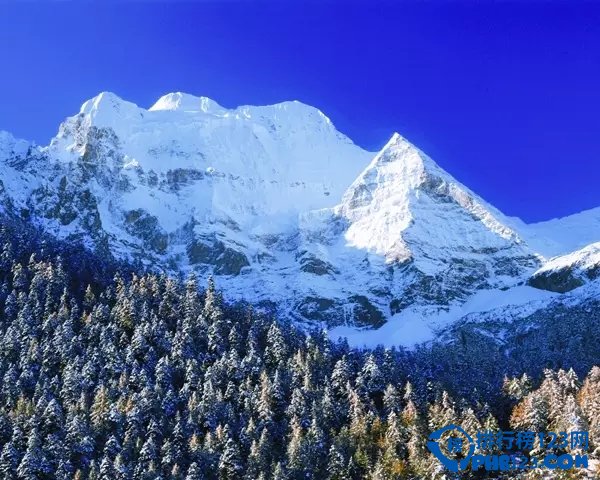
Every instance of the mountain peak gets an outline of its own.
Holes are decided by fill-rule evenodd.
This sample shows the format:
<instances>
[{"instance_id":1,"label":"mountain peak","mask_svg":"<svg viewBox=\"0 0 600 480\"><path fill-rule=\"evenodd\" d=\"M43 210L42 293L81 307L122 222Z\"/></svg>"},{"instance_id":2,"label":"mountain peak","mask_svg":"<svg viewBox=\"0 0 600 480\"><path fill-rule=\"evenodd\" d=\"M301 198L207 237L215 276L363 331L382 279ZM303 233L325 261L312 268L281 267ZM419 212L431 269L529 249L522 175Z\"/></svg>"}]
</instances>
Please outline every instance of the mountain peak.
<instances>
[{"instance_id":1,"label":"mountain peak","mask_svg":"<svg viewBox=\"0 0 600 480\"><path fill-rule=\"evenodd\" d=\"M485 248L492 252L521 242L508 221L502 214L448 174L428 156L396 132L387 143L345 193L337 211L352 223L345 237L348 242L356 247L383 254L396 260L417 259L418 255L430 265L435 257L438 266L443 265L448 251L464 251L470 254Z\"/></svg>"},{"instance_id":2,"label":"mountain peak","mask_svg":"<svg viewBox=\"0 0 600 480\"><path fill-rule=\"evenodd\" d=\"M226 110L212 99L202 96L198 97L193 95L181 92L174 92L165 95L158 99L154 105L148 109L151 111L173 111L196 112L201 112L213 114L222 114Z\"/></svg>"},{"instance_id":3,"label":"mountain peak","mask_svg":"<svg viewBox=\"0 0 600 480\"><path fill-rule=\"evenodd\" d=\"M390 139L350 187L345 195L344 203L352 208L371 198L370 194L365 197L365 192L372 192L376 189L380 189L382 185L386 185L395 193L407 198L410 192L420 187L426 180L428 174L432 174L439 178L451 182L455 182L453 178L443 170L430 158L400 134L395 132ZM391 192L384 192L385 196ZM363 201L356 202L359 198Z\"/></svg>"},{"instance_id":4,"label":"mountain peak","mask_svg":"<svg viewBox=\"0 0 600 480\"><path fill-rule=\"evenodd\" d=\"M420 149L400 134L395 132L387 143L373 160L367 170L380 167L389 164L388 168L393 168L397 170L406 180L410 180L413 187L418 186L424 179L426 173L435 175L447 181L457 183L455 179L443 169L430 157Z\"/></svg>"},{"instance_id":5,"label":"mountain peak","mask_svg":"<svg viewBox=\"0 0 600 480\"><path fill-rule=\"evenodd\" d=\"M109 109L119 111L124 107L127 108L139 108L138 106L131 102L124 100L114 93L108 91L104 91L83 103L80 109L80 113L85 114L93 114L100 110L104 110Z\"/></svg>"},{"instance_id":6,"label":"mountain peak","mask_svg":"<svg viewBox=\"0 0 600 480\"><path fill-rule=\"evenodd\" d=\"M124 100L112 92L104 91L83 103L80 109L79 114L89 118L92 123L97 126L105 126L114 127L134 117L138 117L143 116L144 110L139 107L134 103Z\"/></svg>"}]
</instances>

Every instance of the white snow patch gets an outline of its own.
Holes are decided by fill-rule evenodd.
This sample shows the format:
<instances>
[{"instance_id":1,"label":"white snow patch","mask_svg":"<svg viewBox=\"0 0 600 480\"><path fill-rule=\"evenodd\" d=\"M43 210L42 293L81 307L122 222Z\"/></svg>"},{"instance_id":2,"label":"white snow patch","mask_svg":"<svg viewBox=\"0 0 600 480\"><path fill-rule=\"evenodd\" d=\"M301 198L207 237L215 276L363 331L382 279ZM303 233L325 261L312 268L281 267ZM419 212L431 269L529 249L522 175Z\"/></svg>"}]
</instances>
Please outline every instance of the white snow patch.
<instances>
[{"instance_id":1,"label":"white snow patch","mask_svg":"<svg viewBox=\"0 0 600 480\"><path fill-rule=\"evenodd\" d=\"M345 336L351 346L372 348L378 345L410 347L435 338L437 332L469 314L486 312L507 307L520 307L520 314L530 314L543 307L552 299L560 295L556 293L537 289L527 286L518 286L507 290L483 290L476 293L463 304L450 307L447 311L441 308L435 309L431 307L410 307L399 314L391 317L386 324L376 330L358 330L352 327L336 327L329 332L330 338L335 339Z\"/></svg>"}]
</instances>

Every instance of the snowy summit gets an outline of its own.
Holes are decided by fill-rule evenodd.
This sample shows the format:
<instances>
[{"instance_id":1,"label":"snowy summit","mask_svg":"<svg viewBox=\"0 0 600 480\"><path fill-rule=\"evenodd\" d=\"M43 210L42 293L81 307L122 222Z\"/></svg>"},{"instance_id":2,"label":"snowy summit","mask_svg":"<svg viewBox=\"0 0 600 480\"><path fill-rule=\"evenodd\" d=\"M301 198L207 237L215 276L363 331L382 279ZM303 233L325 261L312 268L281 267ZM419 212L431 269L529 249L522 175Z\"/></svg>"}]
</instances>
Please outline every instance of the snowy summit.
<instances>
[{"instance_id":1,"label":"snowy summit","mask_svg":"<svg viewBox=\"0 0 600 480\"><path fill-rule=\"evenodd\" d=\"M64 121L49 146L37 147L0 132L0 209L4 214L27 217L50 234L126 260L139 261L152 268L175 272L194 271L203 276L213 274L229 299L243 299L303 322L323 323L346 335L360 328L383 328L403 335L392 335L394 342L408 344L428 337L452 319L487 307L475 298L487 298L491 304L507 304L506 298L518 289L514 303L521 305L540 301L540 288L551 297L594 280L598 248L585 246L600 239L600 210L537 225L527 225L517 219L508 218L437 165L432 159L397 133L393 135L378 153L365 151L340 132L320 110L296 101L266 106L242 106L228 110L211 99L178 92L162 96L147 110L106 91L82 104L80 112ZM588 243L564 235L563 225L583 225ZM572 272L577 281L560 283L556 270ZM362 332L355 343L368 342L368 332Z\"/></svg>"}]
</instances>

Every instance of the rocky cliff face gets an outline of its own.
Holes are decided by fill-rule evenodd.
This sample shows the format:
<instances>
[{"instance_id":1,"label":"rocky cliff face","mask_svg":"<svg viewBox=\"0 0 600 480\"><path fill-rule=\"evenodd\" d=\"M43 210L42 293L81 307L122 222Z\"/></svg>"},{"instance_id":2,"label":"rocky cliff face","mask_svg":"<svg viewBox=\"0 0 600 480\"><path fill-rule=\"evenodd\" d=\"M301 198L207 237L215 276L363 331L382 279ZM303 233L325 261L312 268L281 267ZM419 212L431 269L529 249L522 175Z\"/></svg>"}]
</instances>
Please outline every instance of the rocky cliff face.
<instances>
[{"instance_id":1,"label":"rocky cliff face","mask_svg":"<svg viewBox=\"0 0 600 480\"><path fill-rule=\"evenodd\" d=\"M479 291L503 291L524 283L537 271L530 285L557 290L541 280L546 251L540 245L559 245L546 228L535 229L503 215L439 167L433 160L396 133L378 154L362 150L337 130L321 111L294 101L265 107L245 106L229 110L206 98L177 93L164 96L146 110L106 92L84 103L79 113L65 121L48 147L38 147L0 133L0 209L3 214L24 217L61 239L79 241L91 249L172 272L196 271L203 277L213 273L229 297L272 306L300 321L324 322L330 325L377 326L415 306L446 310L464 303Z\"/></svg>"}]
</instances>

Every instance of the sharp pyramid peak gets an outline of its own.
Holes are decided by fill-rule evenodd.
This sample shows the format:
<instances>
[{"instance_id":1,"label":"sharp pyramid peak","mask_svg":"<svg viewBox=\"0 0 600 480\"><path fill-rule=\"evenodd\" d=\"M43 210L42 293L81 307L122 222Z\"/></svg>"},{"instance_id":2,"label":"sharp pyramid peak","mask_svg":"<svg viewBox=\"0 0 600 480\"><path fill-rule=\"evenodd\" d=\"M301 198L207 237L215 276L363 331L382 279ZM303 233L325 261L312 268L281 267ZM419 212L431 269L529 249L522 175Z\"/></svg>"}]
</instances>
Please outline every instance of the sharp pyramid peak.
<instances>
[{"instance_id":1,"label":"sharp pyramid peak","mask_svg":"<svg viewBox=\"0 0 600 480\"><path fill-rule=\"evenodd\" d=\"M421 176L425 173L434 174L446 180L458 183L451 175L442 168L430 157L419 148L399 133L395 132L386 144L375 157L367 169L375 167L380 167L386 164L395 164L395 168L401 168L405 175Z\"/></svg>"},{"instance_id":2,"label":"sharp pyramid peak","mask_svg":"<svg viewBox=\"0 0 600 480\"><path fill-rule=\"evenodd\" d=\"M431 158L404 137L398 133L394 133L384 147L379 151L350 188L350 190L360 185L369 185L374 188L391 182L404 190L417 188L426 181L428 177L434 176L450 183L458 183L453 177L436 164Z\"/></svg>"},{"instance_id":3,"label":"sharp pyramid peak","mask_svg":"<svg viewBox=\"0 0 600 480\"><path fill-rule=\"evenodd\" d=\"M461 208L474 218L483 222L490 229L505 237L514 237L513 233L505 225L511 224L503 214L490 205L444 170L431 158L398 133L394 133L387 143L345 193L339 211L348 218L355 219L368 213L372 214L391 209L398 214L407 229L409 224L408 220L415 218L415 211L420 210L426 211L435 208L441 213L451 205ZM416 215L422 216L422 212Z\"/></svg>"}]
</instances>

